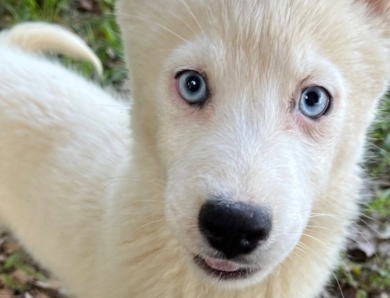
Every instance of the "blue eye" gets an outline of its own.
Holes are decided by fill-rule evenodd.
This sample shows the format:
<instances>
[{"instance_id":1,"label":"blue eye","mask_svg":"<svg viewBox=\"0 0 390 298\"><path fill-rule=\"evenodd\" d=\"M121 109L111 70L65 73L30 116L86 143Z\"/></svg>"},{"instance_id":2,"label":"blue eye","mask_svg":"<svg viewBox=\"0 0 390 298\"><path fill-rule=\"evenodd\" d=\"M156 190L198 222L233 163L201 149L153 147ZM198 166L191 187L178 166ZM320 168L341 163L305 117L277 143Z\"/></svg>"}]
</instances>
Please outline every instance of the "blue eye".
<instances>
[{"instance_id":1,"label":"blue eye","mask_svg":"<svg viewBox=\"0 0 390 298\"><path fill-rule=\"evenodd\" d=\"M177 84L178 91L180 95L188 104L193 105L203 105L206 101L209 94L207 85L205 80L202 75L197 72L188 70L182 72L177 75Z\"/></svg>"},{"instance_id":2,"label":"blue eye","mask_svg":"<svg viewBox=\"0 0 390 298\"><path fill-rule=\"evenodd\" d=\"M328 111L331 101L330 95L327 90L321 87L310 87L303 91L299 103L299 108L302 114L312 119L317 119Z\"/></svg>"}]
</instances>

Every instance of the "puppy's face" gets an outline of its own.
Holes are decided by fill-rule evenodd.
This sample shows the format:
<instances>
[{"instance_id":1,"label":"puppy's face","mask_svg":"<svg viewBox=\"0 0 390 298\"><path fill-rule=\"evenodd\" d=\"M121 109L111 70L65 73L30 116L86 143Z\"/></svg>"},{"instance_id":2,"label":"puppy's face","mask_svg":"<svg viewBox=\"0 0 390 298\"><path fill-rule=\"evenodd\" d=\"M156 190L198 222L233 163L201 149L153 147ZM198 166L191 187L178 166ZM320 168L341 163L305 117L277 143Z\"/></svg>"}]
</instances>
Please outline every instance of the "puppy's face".
<instances>
[{"instance_id":1,"label":"puppy's face","mask_svg":"<svg viewBox=\"0 0 390 298\"><path fill-rule=\"evenodd\" d=\"M293 1L222 0L208 1L135 1L122 0L117 13L123 33L127 61L130 69L135 102L133 117L138 141L153 147L167 177L166 198L166 218L179 243L184 247L190 263L196 272L222 287L237 288L248 286L261 281L294 250L309 223L313 208L323 205L340 172L350 173L360 155L366 129L372 119L377 99L384 90L387 78L386 41L380 29L382 19L380 1L321 0L316 2L303 0Z\"/></svg>"}]
</instances>

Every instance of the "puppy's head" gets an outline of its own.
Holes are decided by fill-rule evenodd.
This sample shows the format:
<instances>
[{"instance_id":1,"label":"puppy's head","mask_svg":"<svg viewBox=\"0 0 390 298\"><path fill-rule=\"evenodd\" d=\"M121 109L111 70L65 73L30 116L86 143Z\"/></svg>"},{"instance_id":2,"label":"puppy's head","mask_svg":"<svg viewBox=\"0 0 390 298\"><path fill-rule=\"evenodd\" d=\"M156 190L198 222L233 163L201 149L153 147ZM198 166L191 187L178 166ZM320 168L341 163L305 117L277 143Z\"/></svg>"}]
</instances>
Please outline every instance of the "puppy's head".
<instances>
[{"instance_id":1,"label":"puppy's head","mask_svg":"<svg viewBox=\"0 0 390 298\"><path fill-rule=\"evenodd\" d=\"M223 287L238 288L254 284L262 280L292 252L307 227L313 208L323 205L336 180L353 172L362 150L365 132L373 116L378 99L384 91L388 77L388 48L386 32L382 29L387 22L387 1L349 0L290 1L230 0L197 1L121 0L117 12L123 35L127 62L130 69L134 99L133 119L137 140L155 156L167 178L166 199L166 218L174 234L189 256L189 261L197 272Z\"/></svg>"}]
</instances>

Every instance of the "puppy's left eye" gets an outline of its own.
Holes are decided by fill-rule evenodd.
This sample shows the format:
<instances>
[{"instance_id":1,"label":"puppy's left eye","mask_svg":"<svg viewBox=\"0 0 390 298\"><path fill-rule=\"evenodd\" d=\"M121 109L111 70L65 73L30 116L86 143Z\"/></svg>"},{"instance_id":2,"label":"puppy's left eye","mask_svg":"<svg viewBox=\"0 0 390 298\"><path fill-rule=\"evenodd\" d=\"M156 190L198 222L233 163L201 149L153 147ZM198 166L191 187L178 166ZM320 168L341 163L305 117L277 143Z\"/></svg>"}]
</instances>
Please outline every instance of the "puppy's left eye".
<instances>
[{"instance_id":1,"label":"puppy's left eye","mask_svg":"<svg viewBox=\"0 0 390 298\"><path fill-rule=\"evenodd\" d=\"M325 114L328 110L331 102L331 98L327 90L321 87L310 87L303 91L300 99L299 106L300 111L306 116L312 119L316 119Z\"/></svg>"},{"instance_id":2,"label":"puppy's left eye","mask_svg":"<svg viewBox=\"0 0 390 298\"><path fill-rule=\"evenodd\" d=\"M188 104L193 105L197 105L201 106L205 103L207 99L209 94L207 85L206 81L202 75L195 71L187 70L188 71L183 71L179 73L176 77L177 81L177 85L178 91L180 95Z\"/></svg>"}]
</instances>

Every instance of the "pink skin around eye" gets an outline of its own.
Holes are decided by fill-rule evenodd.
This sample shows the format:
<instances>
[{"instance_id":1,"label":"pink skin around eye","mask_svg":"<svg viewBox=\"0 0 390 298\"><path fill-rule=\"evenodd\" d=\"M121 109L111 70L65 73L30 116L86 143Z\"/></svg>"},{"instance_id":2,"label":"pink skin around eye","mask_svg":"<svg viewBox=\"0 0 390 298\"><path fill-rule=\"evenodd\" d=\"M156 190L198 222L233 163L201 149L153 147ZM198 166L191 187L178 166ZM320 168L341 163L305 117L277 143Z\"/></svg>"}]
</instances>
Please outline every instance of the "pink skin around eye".
<instances>
[{"instance_id":1,"label":"pink skin around eye","mask_svg":"<svg viewBox=\"0 0 390 298\"><path fill-rule=\"evenodd\" d=\"M170 89L171 87L171 92L176 96L182 100L183 100L181 96L180 96L178 84L178 79L174 78L171 81L171 82L170 86L171 85Z\"/></svg>"},{"instance_id":2,"label":"pink skin around eye","mask_svg":"<svg viewBox=\"0 0 390 298\"><path fill-rule=\"evenodd\" d=\"M321 123L325 120L324 117L326 116L321 116L317 119L316 120L312 120L303 115L298 109L294 111L295 124L298 130L311 139L316 139L322 137L324 132L324 128L322 124Z\"/></svg>"}]
</instances>

